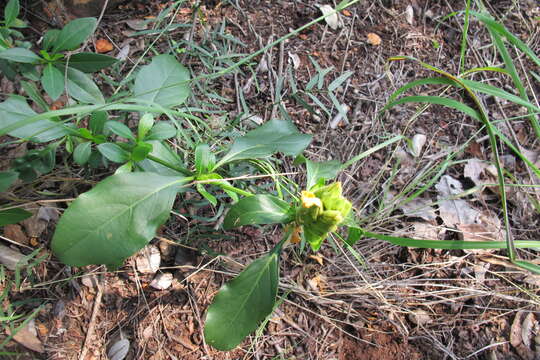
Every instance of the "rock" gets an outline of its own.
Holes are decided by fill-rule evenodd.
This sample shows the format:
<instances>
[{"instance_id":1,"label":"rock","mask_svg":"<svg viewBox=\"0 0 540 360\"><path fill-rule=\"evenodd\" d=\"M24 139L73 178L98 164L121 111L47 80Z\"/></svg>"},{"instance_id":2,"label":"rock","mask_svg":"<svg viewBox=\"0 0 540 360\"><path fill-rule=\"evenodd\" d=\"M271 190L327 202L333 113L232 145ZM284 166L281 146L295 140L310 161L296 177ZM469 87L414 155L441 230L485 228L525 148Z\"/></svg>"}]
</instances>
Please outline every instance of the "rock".
<instances>
[{"instance_id":1,"label":"rock","mask_svg":"<svg viewBox=\"0 0 540 360\"><path fill-rule=\"evenodd\" d=\"M137 270L142 273L153 273L158 272L161 260L161 256L158 248L153 245L149 245L139 252L135 259L136 263Z\"/></svg>"}]
</instances>

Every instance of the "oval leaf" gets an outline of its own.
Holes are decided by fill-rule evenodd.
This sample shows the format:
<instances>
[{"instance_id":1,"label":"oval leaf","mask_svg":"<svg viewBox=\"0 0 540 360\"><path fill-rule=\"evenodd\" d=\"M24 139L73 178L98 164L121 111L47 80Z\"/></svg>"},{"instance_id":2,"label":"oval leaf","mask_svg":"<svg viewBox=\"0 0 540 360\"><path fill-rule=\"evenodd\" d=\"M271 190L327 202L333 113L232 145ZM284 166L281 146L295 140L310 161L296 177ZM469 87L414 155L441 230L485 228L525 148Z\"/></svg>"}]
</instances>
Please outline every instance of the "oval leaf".
<instances>
[{"instance_id":1,"label":"oval leaf","mask_svg":"<svg viewBox=\"0 0 540 360\"><path fill-rule=\"evenodd\" d=\"M4 133L5 129L15 128L15 130L7 130L8 134L14 137L25 139L30 139L37 142L47 142L61 137L69 133L69 129L61 123L56 123L50 120L45 119L35 121L23 126L15 127L18 122L22 122L36 115L37 115L27 103L25 99L17 96L12 96L0 104L0 132Z\"/></svg>"},{"instance_id":2,"label":"oval leaf","mask_svg":"<svg viewBox=\"0 0 540 360\"><path fill-rule=\"evenodd\" d=\"M97 86L88 75L79 70L69 67L67 70L67 87L69 95L82 102L92 104L103 104L105 101L101 92ZM60 67L64 72L65 67Z\"/></svg>"},{"instance_id":3,"label":"oval leaf","mask_svg":"<svg viewBox=\"0 0 540 360\"><path fill-rule=\"evenodd\" d=\"M110 161L118 163L123 163L127 162L130 158L130 153L120 147L116 144L112 143L104 143L97 146L99 152Z\"/></svg>"},{"instance_id":4,"label":"oval leaf","mask_svg":"<svg viewBox=\"0 0 540 360\"><path fill-rule=\"evenodd\" d=\"M62 73L55 67L49 63L43 70L42 78L41 79L41 83L46 93L50 96L53 101L59 98L64 90L64 77Z\"/></svg>"},{"instance_id":5,"label":"oval leaf","mask_svg":"<svg viewBox=\"0 0 540 360\"><path fill-rule=\"evenodd\" d=\"M94 31L97 21L95 18L79 18L68 23L58 34L55 40L52 52L55 53L68 50L73 50L79 47Z\"/></svg>"},{"instance_id":6,"label":"oval leaf","mask_svg":"<svg viewBox=\"0 0 540 360\"><path fill-rule=\"evenodd\" d=\"M206 342L219 350L229 350L235 347L250 333L255 330L258 326L273 310L278 286L278 256L275 252L254 261L234 279L222 287L215 298L213 304L208 308L204 331Z\"/></svg>"},{"instance_id":7,"label":"oval leaf","mask_svg":"<svg viewBox=\"0 0 540 360\"><path fill-rule=\"evenodd\" d=\"M258 128L249 132L234 142L229 151L218 163L214 169L228 162L246 159L252 159L268 157L278 152L291 156L297 156L308 146L311 141L311 136L299 132L292 122L283 120L274 120L269 121Z\"/></svg>"},{"instance_id":8,"label":"oval leaf","mask_svg":"<svg viewBox=\"0 0 540 360\"><path fill-rule=\"evenodd\" d=\"M167 220L178 190L185 181L181 176L172 177L149 173L123 173L106 178L91 190L79 196L68 208L59 221L51 245L53 252L63 263L73 266L83 266L93 264L105 264L112 267L119 266L122 261L142 248L154 237L156 229Z\"/></svg>"},{"instance_id":9,"label":"oval leaf","mask_svg":"<svg viewBox=\"0 0 540 360\"><path fill-rule=\"evenodd\" d=\"M231 207L224 220L223 227L229 229L245 225L262 224L285 223L291 221L291 216L289 212L290 208L289 204L275 196L267 195L257 195L243 198Z\"/></svg>"},{"instance_id":10,"label":"oval leaf","mask_svg":"<svg viewBox=\"0 0 540 360\"><path fill-rule=\"evenodd\" d=\"M15 62L32 64L37 63L40 59L40 57L31 51L24 48L11 48L6 50L0 51L0 59L3 59Z\"/></svg>"},{"instance_id":11,"label":"oval leaf","mask_svg":"<svg viewBox=\"0 0 540 360\"><path fill-rule=\"evenodd\" d=\"M146 102L155 103L159 104L165 107L171 107L184 103L190 93L190 75L188 69L183 66L172 55L159 55L154 57L149 65L143 66L137 75L134 86L135 99L142 100Z\"/></svg>"},{"instance_id":12,"label":"oval leaf","mask_svg":"<svg viewBox=\"0 0 540 360\"><path fill-rule=\"evenodd\" d=\"M76 164L83 165L87 163L90 157L91 153L91 142L84 142L82 143L78 144L73 153L73 158Z\"/></svg>"},{"instance_id":13,"label":"oval leaf","mask_svg":"<svg viewBox=\"0 0 540 360\"><path fill-rule=\"evenodd\" d=\"M83 72L88 73L92 73L100 70L110 66L119 61L117 59L107 55L85 52L72 55L69 59L69 66L77 69Z\"/></svg>"}]
</instances>

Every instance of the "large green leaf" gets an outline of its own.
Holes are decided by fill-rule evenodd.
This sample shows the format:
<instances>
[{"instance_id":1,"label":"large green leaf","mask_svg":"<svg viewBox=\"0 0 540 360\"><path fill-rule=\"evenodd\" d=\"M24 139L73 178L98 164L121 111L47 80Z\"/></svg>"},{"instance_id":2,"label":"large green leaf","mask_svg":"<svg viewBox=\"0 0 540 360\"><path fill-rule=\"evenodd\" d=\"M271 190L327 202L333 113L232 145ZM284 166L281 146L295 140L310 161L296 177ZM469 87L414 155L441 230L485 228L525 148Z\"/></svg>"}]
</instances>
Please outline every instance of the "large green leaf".
<instances>
[{"instance_id":1,"label":"large green leaf","mask_svg":"<svg viewBox=\"0 0 540 360\"><path fill-rule=\"evenodd\" d=\"M103 104L105 101L101 92L97 86L90 77L81 71L70 67L66 69L63 65L57 66L63 71L61 72L67 71L67 89L70 96L84 103L95 104Z\"/></svg>"},{"instance_id":2,"label":"large green leaf","mask_svg":"<svg viewBox=\"0 0 540 360\"><path fill-rule=\"evenodd\" d=\"M224 220L223 227L229 229L245 225L262 224L285 223L291 220L290 205L277 197L269 195L256 195L243 198L231 207Z\"/></svg>"},{"instance_id":3,"label":"large green leaf","mask_svg":"<svg viewBox=\"0 0 540 360\"><path fill-rule=\"evenodd\" d=\"M64 90L64 77L62 73L55 67L49 63L45 67L42 74L41 83L44 89L49 96L54 100L58 99Z\"/></svg>"},{"instance_id":4,"label":"large green leaf","mask_svg":"<svg viewBox=\"0 0 540 360\"><path fill-rule=\"evenodd\" d=\"M278 263L278 254L274 252L254 261L234 279L222 287L216 296L213 303L208 310L206 318L204 331L206 342L219 350L229 350L234 348L250 333L255 330L262 321L272 312L277 293L279 272Z\"/></svg>"},{"instance_id":5,"label":"large green leaf","mask_svg":"<svg viewBox=\"0 0 540 360\"><path fill-rule=\"evenodd\" d=\"M16 19L19 14L20 7L19 5L19 1L17 0L10 0L5 7L4 12L4 19L5 25L6 27L10 27L11 23Z\"/></svg>"},{"instance_id":6,"label":"large green leaf","mask_svg":"<svg viewBox=\"0 0 540 360\"><path fill-rule=\"evenodd\" d=\"M146 245L155 235L155 230L167 220L178 190L186 180L179 176L172 177L149 173L124 173L111 176L102 181L91 190L79 196L68 208L59 221L51 245L53 252L63 263L73 266L83 266L91 264L105 264L111 267L119 266L123 261Z\"/></svg>"},{"instance_id":7,"label":"large green leaf","mask_svg":"<svg viewBox=\"0 0 540 360\"><path fill-rule=\"evenodd\" d=\"M40 59L40 57L31 51L24 48L11 48L6 50L0 51L0 59L3 59L15 62L32 64L37 63Z\"/></svg>"},{"instance_id":8,"label":"large green leaf","mask_svg":"<svg viewBox=\"0 0 540 360\"><path fill-rule=\"evenodd\" d=\"M182 65L171 55L158 55L152 59L150 64L142 67L136 77L133 90L135 99L141 100L152 103L156 103L165 107L170 107L179 105L185 102L190 93L190 77L189 70Z\"/></svg>"},{"instance_id":9,"label":"large green leaf","mask_svg":"<svg viewBox=\"0 0 540 360\"><path fill-rule=\"evenodd\" d=\"M101 54L84 52L72 55L69 59L69 66L77 69L86 73L91 73L95 72L112 65L119 61L116 58Z\"/></svg>"},{"instance_id":10,"label":"large green leaf","mask_svg":"<svg viewBox=\"0 0 540 360\"><path fill-rule=\"evenodd\" d=\"M8 134L14 137L28 139L38 142L47 142L62 137L70 132L64 125L49 120L43 119L31 123L9 132ZM0 104L0 130L33 116L37 115L30 107L22 97L12 96Z\"/></svg>"},{"instance_id":11,"label":"large green leaf","mask_svg":"<svg viewBox=\"0 0 540 360\"><path fill-rule=\"evenodd\" d=\"M73 50L79 47L94 31L97 21L95 18L79 18L68 23L58 34L54 42L52 52L55 53L68 50Z\"/></svg>"},{"instance_id":12,"label":"large green leaf","mask_svg":"<svg viewBox=\"0 0 540 360\"><path fill-rule=\"evenodd\" d=\"M249 132L240 138L236 139L229 151L218 163L214 168L214 170L218 167L226 163L233 161L247 159L264 158L272 155L278 152L291 156L295 156L301 153L309 144L312 137L309 135L300 133L291 121L279 120L274 119L269 121L263 125Z\"/></svg>"},{"instance_id":13,"label":"large green leaf","mask_svg":"<svg viewBox=\"0 0 540 360\"><path fill-rule=\"evenodd\" d=\"M335 160L319 162L316 162L306 159L307 175L307 182L306 189L310 189L314 185L321 179L326 180L334 179L338 173L341 169L342 165L339 161Z\"/></svg>"}]
</instances>

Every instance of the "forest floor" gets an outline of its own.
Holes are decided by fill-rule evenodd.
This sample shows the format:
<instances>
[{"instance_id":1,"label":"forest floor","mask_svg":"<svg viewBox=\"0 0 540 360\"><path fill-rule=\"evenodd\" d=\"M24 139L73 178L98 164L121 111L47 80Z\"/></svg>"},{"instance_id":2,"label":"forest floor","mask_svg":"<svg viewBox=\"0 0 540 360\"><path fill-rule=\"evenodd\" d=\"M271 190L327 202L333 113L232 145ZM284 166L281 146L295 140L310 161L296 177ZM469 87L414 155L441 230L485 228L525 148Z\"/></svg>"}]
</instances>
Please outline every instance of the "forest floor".
<instances>
[{"instance_id":1,"label":"forest floor","mask_svg":"<svg viewBox=\"0 0 540 360\"><path fill-rule=\"evenodd\" d=\"M202 334L205 312L217 290L236 273L278 241L280 235L274 227L246 228L224 233L213 229L214 224L203 219L215 216L215 208L186 208L199 218L172 217L152 243L161 254L160 272L173 273L173 285L164 291L149 286L155 274L140 273L134 256L117 272L106 272L103 267L89 267L75 273L55 260L47 250L54 228L54 219L36 234L30 234L24 226L3 235L42 248L46 259L34 268L35 279L26 281L12 300L33 299L45 304L33 321L43 353L29 352L13 341L6 348L21 353L18 359L82 359L107 359L107 352L121 337L130 341L128 359L346 359L379 360L402 359L538 359L539 297L540 279L506 262L505 251L472 251L401 248L380 240L363 239L354 246L363 263L338 245L327 243L317 255L287 248L281 261L280 304L264 330L248 338L231 352L220 352L205 344ZM307 156L317 160L337 159L343 162L397 134L426 136L420 157L399 149L377 151L350 167L339 178L360 216L372 217L371 227L381 233L420 238L453 239L459 235L449 230L439 209L413 214L405 207L387 205L422 171L445 158L452 150L459 153L443 173L469 189L476 185L470 171L473 159L490 160L490 150L478 123L461 113L438 106L399 105L384 114L380 113L392 92L408 82L433 75L411 61L388 62L388 58L398 55L412 56L455 75L460 72L460 54L465 1L404 0L363 1L341 12L336 30L322 21L280 44L234 74L207 81L197 88L200 108L211 102L221 110L206 119L217 130L223 122L234 119L247 127L283 115L276 103L280 103L301 131L315 136ZM205 0L197 13L193 13L195 1L187 1L164 21L182 25L165 32L152 32L152 19L171 3L155 1L132 1L106 12L88 50L93 51L98 39L114 45L107 55L123 57L124 65L115 73L104 72L109 77L120 80L148 49L149 56L175 49L178 58L197 75L253 52L321 15L315 2L290 0L220 2ZM540 47L539 7L536 1L497 1L487 5L490 13L538 54ZM42 200L45 191L73 198L113 171L109 168L85 178L60 170L31 190L19 188L17 196L28 201ZM501 64L495 55L488 32L473 17L470 26L464 69ZM515 238L540 239L540 218L517 194L510 206ZM466 198L467 204L501 227L500 205L494 192L488 188ZM512 131L534 161L540 161L540 147L526 121L515 121ZM293 98L291 85L303 89L318 72L313 62L329 72L314 88L313 97L304 97L312 112ZM327 85L347 71L354 73L335 91L338 101L347 107L347 121L335 117L339 113L326 92ZM495 120L523 115L523 109L485 97ZM507 149L503 153L526 183L528 174ZM29 14L35 35L52 26L34 15ZM510 80L499 74L489 74L488 82L506 89ZM224 56L220 64L204 56L204 51L218 51ZM2 80L2 93L19 92L6 81ZM200 48L177 47L181 39L187 39ZM437 189L427 191L429 205L437 201ZM440 88L423 87L421 94L441 93ZM205 88L222 98L203 99ZM104 92L112 88L102 76L98 79ZM522 342L511 341L512 332L522 332ZM64 208L66 203L38 203L42 206ZM521 72L535 68L523 58ZM540 94L540 83L532 81L532 93ZM278 85L286 95L276 100ZM301 184L305 177L298 173L293 179ZM284 172L289 172L291 164L283 162ZM534 250L521 255L536 258ZM250 116L234 117L247 111Z\"/></svg>"}]
</instances>

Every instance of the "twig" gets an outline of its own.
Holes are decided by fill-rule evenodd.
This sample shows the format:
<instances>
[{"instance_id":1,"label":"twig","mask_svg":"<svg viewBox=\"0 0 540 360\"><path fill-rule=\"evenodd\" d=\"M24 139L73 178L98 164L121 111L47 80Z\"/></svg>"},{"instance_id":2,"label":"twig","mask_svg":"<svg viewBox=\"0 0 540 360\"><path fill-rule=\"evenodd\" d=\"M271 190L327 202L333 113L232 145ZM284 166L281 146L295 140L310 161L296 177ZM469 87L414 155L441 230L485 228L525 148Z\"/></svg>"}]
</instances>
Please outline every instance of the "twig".
<instances>
[{"instance_id":1,"label":"twig","mask_svg":"<svg viewBox=\"0 0 540 360\"><path fill-rule=\"evenodd\" d=\"M104 281L104 275L101 273L97 287L98 285L98 292L95 299L94 304L93 310L90 321L81 353L78 360L84 360L88 351L90 343L94 330L97 316L101 302L103 293Z\"/></svg>"}]
</instances>

